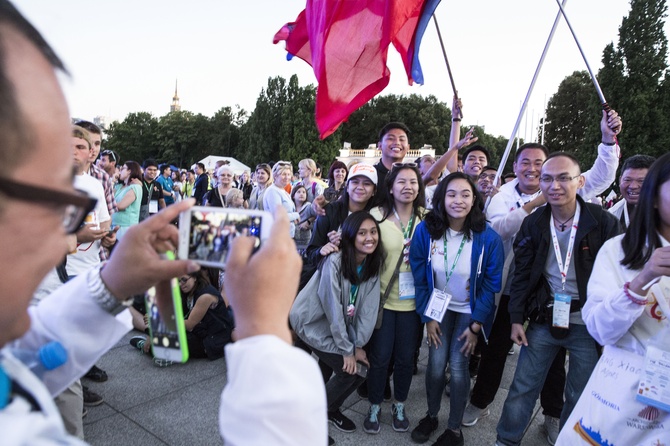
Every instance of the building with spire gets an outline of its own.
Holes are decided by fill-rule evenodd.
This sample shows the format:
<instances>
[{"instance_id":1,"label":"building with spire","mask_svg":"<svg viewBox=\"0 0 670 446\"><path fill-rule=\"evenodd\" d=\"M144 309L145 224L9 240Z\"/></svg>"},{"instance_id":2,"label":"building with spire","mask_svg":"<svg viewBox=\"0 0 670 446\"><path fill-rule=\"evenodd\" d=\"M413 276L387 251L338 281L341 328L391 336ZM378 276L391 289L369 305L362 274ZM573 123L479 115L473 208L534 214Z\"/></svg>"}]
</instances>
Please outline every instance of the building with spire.
<instances>
[{"instance_id":1,"label":"building with spire","mask_svg":"<svg viewBox=\"0 0 670 446\"><path fill-rule=\"evenodd\" d=\"M178 84L176 79L175 84L175 91L170 108L170 112L181 111L181 106L179 102L178 91Z\"/></svg>"}]
</instances>

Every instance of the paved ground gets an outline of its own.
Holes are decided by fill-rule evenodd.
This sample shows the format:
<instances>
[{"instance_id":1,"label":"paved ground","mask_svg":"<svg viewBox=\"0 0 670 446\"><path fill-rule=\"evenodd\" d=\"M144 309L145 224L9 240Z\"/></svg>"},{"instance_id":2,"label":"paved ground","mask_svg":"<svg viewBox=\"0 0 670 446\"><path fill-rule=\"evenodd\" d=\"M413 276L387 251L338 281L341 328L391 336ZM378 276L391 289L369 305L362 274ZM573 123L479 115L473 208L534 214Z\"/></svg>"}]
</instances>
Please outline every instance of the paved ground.
<instances>
[{"instance_id":1,"label":"paved ground","mask_svg":"<svg viewBox=\"0 0 670 446\"><path fill-rule=\"evenodd\" d=\"M84 421L86 440L95 446L212 445L222 444L217 423L220 394L226 382L226 368L224 359L211 362L204 360L193 360L186 364L163 368L154 367L150 357L144 356L128 344L128 339L137 333L131 332L97 363L109 373L109 380L101 384L83 381L93 390L101 394L106 399L102 405L88 408L88 414ZM411 444L410 433L395 433L391 427L390 403L382 404L382 429L379 435L367 435L362 430L362 422L369 404L354 393L343 406L344 413L357 423L359 430L350 434L342 433L331 427L330 434L339 445L388 445ZM463 429L466 445L493 445L495 441L495 427L511 381L518 354L508 358L508 364L501 388L491 408L491 416L484 418L473 427ZM424 378L428 351L422 351L419 372L414 378L406 407L412 429L425 414L426 406ZM526 446L544 446L548 444L542 429L543 415L539 413L535 416L521 445ZM433 442L445 426L449 411L448 398L445 396L439 418L441 429L431 438Z\"/></svg>"}]
</instances>

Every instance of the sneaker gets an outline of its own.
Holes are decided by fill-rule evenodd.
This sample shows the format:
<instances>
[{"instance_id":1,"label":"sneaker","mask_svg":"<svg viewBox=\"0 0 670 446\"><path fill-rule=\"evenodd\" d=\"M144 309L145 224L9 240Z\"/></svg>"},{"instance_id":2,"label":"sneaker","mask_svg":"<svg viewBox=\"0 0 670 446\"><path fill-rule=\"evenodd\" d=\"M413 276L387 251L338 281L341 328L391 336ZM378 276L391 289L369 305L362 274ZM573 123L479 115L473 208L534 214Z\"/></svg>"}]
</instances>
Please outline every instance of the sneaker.
<instances>
[{"instance_id":1,"label":"sneaker","mask_svg":"<svg viewBox=\"0 0 670 446\"><path fill-rule=\"evenodd\" d=\"M346 416L342 414L340 410L332 412L328 412L328 421L335 427L341 431L349 433L356 431L356 426L354 422Z\"/></svg>"},{"instance_id":2,"label":"sneaker","mask_svg":"<svg viewBox=\"0 0 670 446\"><path fill-rule=\"evenodd\" d=\"M380 412L380 405L376 404L371 404L368 414L364 421L363 425L363 429L365 433L372 434L376 434L380 432L380 425L378 417Z\"/></svg>"},{"instance_id":3,"label":"sneaker","mask_svg":"<svg viewBox=\"0 0 670 446\"><path fill-rule=\"evenodd\" d=\"M559 432L559 422L560 422L559 418L552 417L545 414L544 421L544 428L547 434L547 440L551 446L555 445Z\"/></svg>"},{"instance_id":4,"label":"sneaker","mask_svg":"<svg viewBox=\"0 0 670 446\"><path fill-rule=\"evenodd\" d=\"M431 446L464 446L464 440L463 436L462 431L458 430L460 435L458 435L450 429L446 429L437 439L435 443Z\"/></svg>"},{"instance_id":5,"label":"sneaker","mask_svg":"<svg viewBox=\"0 0 670 446\"><path fill-rule=\"evenodd\" d=\"M392 405L392 417L393 415L392 423L393 429L397 432L406 432L409 427L409 421L406 417L404 411L404 403L396 403Z\"/></svg>"},{"instance_id":6,"label":"sneaker","mask_svg":"<svg viewBox=\"0 0 670 446\"><path fill-rule=\"evenodd\" d=\"M103 382L108 380L108 376L106 372L98 367L94 365L91 368L84 376L86 378L96 382Z\"/></svg>"},{"instance_id":7,"label":"sneaker","mask_svg":"<svg viewBox=\"0 0 670 446\"><path fill-rule=\"evenodd\" d=\"M154 366L159 367L168 367L174 364L174 362L173 361L161 358L154 358L153 363L154 361Z\"/></svg>"},{"instance_id":8,"label":"sneaker","mask_svg":"<svg viewBox=\"0 0 670 446\"><path fill-rule=\"evenodd\" d=\"M508 352L507 354L510 355L514 355L515 353L514 346L512 346Z\"/></svg>"},{"instance_id":9,"label":"sneaker","mask_svg":"<svg viewBox=\"0 0 670 446\"><path fill-rule=\"evenodd\" d=\"M481 409L477 407L470 403L465 409L462 421L462 425L467 427L474 426L480 419L490 415L490 410L487 408L489 407Z\"/></svg>"},{"instance_id":10,"label":"sneaker","mask_svg":"<svg viewBox=\"0 0 670 446\"><path fill-rule=\"evenodd\" d=\"M392 399L392 393L390 384L390 380L391 379L387 378L385 387L384 392L384 401L388 402L389 401Z\"/></svg>"},{"instance_id":11,"label":"sneaker","mask_svg":"<svg viewBox=\"0 0 670 446\"><path fill-rule=\"evenodd\" d=\"M144 353L144 347L146 342L146 338L142 336L133 336L129 341L130 345L140 350L140 352Z\"/></svg>"},{"instance_id":12,"label":"sneaker","mask_svg":"<svg viewBox=\"0 0 670 446\"><path fill-rule=\"evenodd\" d=\"M438 421L437 417L431 417L427 414L419 423L416 428L412 431L411 436L412 440L417 443L425 443L429 438L432 433L437 429L438 425Z\"/></svg>"},{"instance_id":13,"label":"sneaker","mask_svg":"<svg viewBox=\"0 0 670 446\"><path fill-rule=\"evenodd\" d=\"M83 397L85 406L97 406L103 403L104 400L102 396L92 391L86 386L82 386L83 388Z\"/></svg>"}]
</instances>

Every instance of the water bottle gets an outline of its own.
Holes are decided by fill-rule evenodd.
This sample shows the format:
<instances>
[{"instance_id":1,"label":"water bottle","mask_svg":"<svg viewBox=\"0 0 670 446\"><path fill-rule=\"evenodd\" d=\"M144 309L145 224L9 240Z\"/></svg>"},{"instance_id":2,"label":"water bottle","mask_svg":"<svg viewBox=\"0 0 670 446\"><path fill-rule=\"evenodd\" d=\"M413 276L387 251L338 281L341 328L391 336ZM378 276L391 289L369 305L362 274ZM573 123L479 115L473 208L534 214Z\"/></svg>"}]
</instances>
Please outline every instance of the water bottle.
<instances>
[{"instance_id":1,"label":"water bottle","mask_svg":"<svg viewBox=\"0 0 670 446\"><path fill-rule=\"evenodd\" d=\"M11 352L14 357L22 362L38 377L41 379L46 371L53 370L64 364L68 358L67 352L61 344L55 340L40 347L37 351L33 350L19 349L12 349Z\"/></svg>"}]
</instances>

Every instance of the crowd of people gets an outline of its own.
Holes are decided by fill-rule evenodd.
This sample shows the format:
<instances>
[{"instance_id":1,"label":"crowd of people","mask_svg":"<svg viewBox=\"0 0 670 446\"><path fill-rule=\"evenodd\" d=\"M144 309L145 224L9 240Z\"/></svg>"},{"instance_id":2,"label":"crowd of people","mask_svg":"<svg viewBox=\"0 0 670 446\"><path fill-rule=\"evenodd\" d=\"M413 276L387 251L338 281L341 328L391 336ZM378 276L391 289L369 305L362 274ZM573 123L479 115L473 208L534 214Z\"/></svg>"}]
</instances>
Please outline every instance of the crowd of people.
<instances>
[{"instance_id":1,"label":"crowd of people","mask_svg":"<svg viewBox=\"0 0 670 446\"><path fill-rule=\"evenodd\" d=\"M410 129L399 121L386 124L377 137L381 158L376 164L332 162L324 182L319 166L311 159L299 160L296 178L290 161L262 163L253 171L234 172L224 161L209 174L200 162L186 171L150 160L121 162L123 154L101 149L103 131L87 120L67 125L67 109L54 72L64 66L38 33L7 1L0 0L0 96L8 106L1 109L0 194L0 233L5 241L3 307L0 313L0 430L9 444L82 444L84 406L100 404L104 398L83 387L79 378L105 382L107 375L94 362L132 328L146 333L148 318L143 292L177 277L183 300L188 346L193 358L226 359L228 382L223 394L219 425L226 444L334 444L325 424L349 433L358 427L340 408L355 390L370 403L360 423L368 435L380 433L384 400L391 400L392 430L411 433L412 441L440 446L465 445L463 430L490 414L512 342L521 347L516 370L496 428L496 445L519 445L540 396L547 439L551 445L660 443L668 438L670 400L653 389L670 379L667 369L648 365L670 353L667 340L670 263L670 153L656 160L643 154L626 157L617 180L622 199L608 211L599 199L614 183L621 153L617 140L623 121L613 109L602 113L597 159L589 169L567 152L550 152L543 144L529 143L517 148L512 169L500 182L489 152L471 131L460 137L461 102L454 99L450 147L440 158L405 159L410 146ZM271 235L257 253L252 237L240 237L230 242L225 275L187 259L167 261L161 254L177 246L176 218L193 205L267 210L276 213ZM68 360L39 380L18 351L36 350L52 339L63 344ZM410 421L406 407L422 343L428 348L425 417ZM438 436L438 415L447 384L450 397L447 424ZM149 354L148 338L136 335L130 345Z\"/></svg>"}]
</instances>

